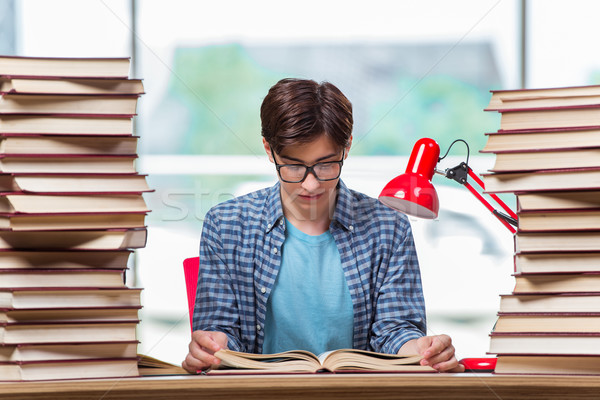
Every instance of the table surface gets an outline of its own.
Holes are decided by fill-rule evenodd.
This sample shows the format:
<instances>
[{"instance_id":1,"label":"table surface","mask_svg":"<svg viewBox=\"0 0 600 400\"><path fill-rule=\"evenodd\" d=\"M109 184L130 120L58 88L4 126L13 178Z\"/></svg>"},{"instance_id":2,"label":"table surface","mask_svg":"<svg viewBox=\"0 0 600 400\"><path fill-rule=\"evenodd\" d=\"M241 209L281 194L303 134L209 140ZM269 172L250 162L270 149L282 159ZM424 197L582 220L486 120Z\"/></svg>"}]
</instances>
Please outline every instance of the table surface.
<instances>
[{"instance_id":1,"label":"table surface","mask_svg":"<svg viewBox=\"0 0 600 400\"><path fill-rule=\"evenodd\" d=\"M502 375L468 373L454 374L420 374L354 373L350 374L296 374L207 376L197 375L175 376L157 376L133 378L21 382L0 382L0 399L64 399L139 399L150 400L155 399L200 397L214 399L229 399L233 398L256 399L282 398L289 399L390 399L528 399L600 398L600 379L596 376Z\"/></svg>"}]
</instances>

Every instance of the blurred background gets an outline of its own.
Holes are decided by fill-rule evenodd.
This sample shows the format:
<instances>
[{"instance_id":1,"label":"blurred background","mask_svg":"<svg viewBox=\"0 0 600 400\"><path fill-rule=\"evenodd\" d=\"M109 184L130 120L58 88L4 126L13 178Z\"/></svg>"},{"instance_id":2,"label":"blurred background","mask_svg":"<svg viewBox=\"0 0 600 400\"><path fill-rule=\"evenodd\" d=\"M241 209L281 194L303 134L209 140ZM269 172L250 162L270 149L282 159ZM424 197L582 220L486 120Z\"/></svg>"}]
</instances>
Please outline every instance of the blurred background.
<instances>
[{"instance_id":1,"label":"blurred background","mask_svg":"<svg viewBox=\"0 0 600 400\"><path fill-rule=\"evenodd\" d=\"M443 154L456 138L469 142L471 167L480 174L490 167L494 159L478 154L486 141L485 133L499 129L499 115L483 111L490 99L490 90L600 84L600 61L597 50L599 3L595 1L525 0L445 0L348 2L343 0L288 2L269 0L240 1L149 0L0 0L0 55L75 57L132 57L131 77L143 78L146 92L139 102L135 133L140 136L138 171L146 173L153 192L144 197L152 211L148 218L148 244L131 258L128 284L144 288L139 336L140 352L179 364L186 355L190 332L182 266L183 258L196 256L204 214L214 204L274 183L277 175L261 149L259 106L269 87L285 76L333 81L355 105L354 144L341 176L350 187L376 197L387 181L404 171L413 143L422 136L437 139ZM439 176L434 178L442 204L439 219L428 221L411 219L420 260L428 314L429 335L445 333L452 335L459 358L485 356L499 304L499 295L513 291L513 237L463 186ZM438 167L450 168L465 160L468 149L458 142ZM507 195L503 199L514 208L514 199Z\"/></svg>"}]
</instances>

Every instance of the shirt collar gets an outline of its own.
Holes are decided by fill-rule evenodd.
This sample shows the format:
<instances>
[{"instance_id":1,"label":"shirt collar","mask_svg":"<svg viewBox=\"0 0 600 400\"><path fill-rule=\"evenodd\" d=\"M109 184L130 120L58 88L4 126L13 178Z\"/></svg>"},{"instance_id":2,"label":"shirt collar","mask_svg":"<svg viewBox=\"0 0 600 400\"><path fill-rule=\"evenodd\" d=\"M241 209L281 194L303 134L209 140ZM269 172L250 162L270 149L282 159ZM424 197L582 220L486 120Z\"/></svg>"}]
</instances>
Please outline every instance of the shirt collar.
<instances>
[{"instance_id":1,"label":"shirt collar","mask_svg":"<svg viewBox=\"0 0 600 400\"><path fill-rule=\"evenodd\" d=\"M341 179L340 180L337 187L338 191L337 196L337 201L333 217L332 222L337 222L347 230L350 230L354 222L354 210L353 197L351 192ZM280 193L280 184L278 181L275 185L267 189L267 195L265 207L265 217L267 224L266 231L269 232L284 217Z\"/></svg>"}]
</instances>

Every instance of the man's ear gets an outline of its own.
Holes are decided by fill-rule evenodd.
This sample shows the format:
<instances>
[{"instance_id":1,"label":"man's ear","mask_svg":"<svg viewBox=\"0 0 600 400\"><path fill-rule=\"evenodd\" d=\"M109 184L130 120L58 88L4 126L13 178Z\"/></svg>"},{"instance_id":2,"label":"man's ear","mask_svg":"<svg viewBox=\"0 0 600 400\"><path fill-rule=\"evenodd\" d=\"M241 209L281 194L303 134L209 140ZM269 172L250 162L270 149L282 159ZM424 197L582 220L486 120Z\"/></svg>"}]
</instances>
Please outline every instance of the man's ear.
<instances>
[{"instance_id":1,"label":"man's ear","mask_svg":"<svg viewBox=\"0 0 600 400\"><path fill-rule=\"evenodd\" d=\"M347 158L350 151L350 150L352 143L353 136L351 135L349 139L348 144L346 148L344 159L346 159Z\"/></svg>"},{"instance_id":2,"label":"man's ear","mask_svg":"<svg viewBox=\"0 0 600 400\"><path fill-rule=\"evenodd\" d=\"M274 163L274 161L272 151L270 146L267 141L263 137L263 145L268 157L270 161L270 162Z\"/></svg>"}]
</instances>

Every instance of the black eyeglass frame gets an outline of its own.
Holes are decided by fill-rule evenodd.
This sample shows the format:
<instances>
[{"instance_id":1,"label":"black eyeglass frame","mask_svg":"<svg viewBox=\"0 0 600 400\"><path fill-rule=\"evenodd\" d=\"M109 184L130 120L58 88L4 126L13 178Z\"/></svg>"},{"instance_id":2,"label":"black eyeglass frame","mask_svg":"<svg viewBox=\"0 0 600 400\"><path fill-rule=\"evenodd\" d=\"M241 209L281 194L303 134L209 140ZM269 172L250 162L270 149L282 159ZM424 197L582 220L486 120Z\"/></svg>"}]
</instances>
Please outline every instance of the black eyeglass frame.
<instances>
[{"instance_id":1,"label":"black eyeglass frame","mask_svg":"<svg viewBox=\"0 0 600 400\"><path fill-rule=\"evenodd\" d=\"M343 164L345 156L345 149L344 147L341 160L337 161L320 162L313 165L309 166L302 164L278 164L274 156L273 158L279 178L284 182L289 183L302 183L307 177L309 173L312 173L315 178L319 181L331 181L339 178L340 177ZM323 179L319 178L317 174L314 170L315 167L319 165L327 165L329 164L338 164L340 167L339 171L336 177L331 178L327 179ZM303 177L299 180L290 181L285 179L281 176L280 169L287 166L288 167L297 167L301 166L305 168L305 172Z\"/></svg>"}]
</instances>

